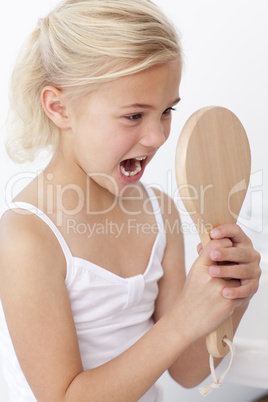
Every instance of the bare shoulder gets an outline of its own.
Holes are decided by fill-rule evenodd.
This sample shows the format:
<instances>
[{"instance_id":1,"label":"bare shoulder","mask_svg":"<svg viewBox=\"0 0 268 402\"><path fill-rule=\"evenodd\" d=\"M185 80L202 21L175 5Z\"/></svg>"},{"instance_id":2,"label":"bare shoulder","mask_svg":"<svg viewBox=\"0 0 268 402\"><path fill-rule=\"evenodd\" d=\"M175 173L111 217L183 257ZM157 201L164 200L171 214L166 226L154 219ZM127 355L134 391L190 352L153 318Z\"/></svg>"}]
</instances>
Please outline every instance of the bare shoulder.
<instances>
[{"instance_id":1,"label":"bare shoulder","mask_svg":"<svg viewBox=\"0 0 268 402\"><path fill-rule=\"evenodd\" d=\"M1 270L8 268L9 270L14 269L16 270L18 266L22 266L28 267L35 266L41 268L41 261L47 262L46 267L52 266L48 263L53 260L58 265L64 274L65 270L64 264L65 258L61 249L60 245L51 229L37 216L27 210L19 209L13 209L5 212L0 221L0 252Z\"/></svg>"},{"instance_id":2,"label":"bare shoulder","mask_svg":"<svg viewBox=\"0 0 268 402\"><path fill-rule=\"evenodd\" d=\"M38 217L21 210L13 210L5 213L0 222L0 296L11 338L22 370L38 400L60 400L68 385L77 374L82 371L82 365L69 297L65 283L65 277L63 273L66 264L64 255L56 238L48 226Z\"/></svg>"}]
</instances>

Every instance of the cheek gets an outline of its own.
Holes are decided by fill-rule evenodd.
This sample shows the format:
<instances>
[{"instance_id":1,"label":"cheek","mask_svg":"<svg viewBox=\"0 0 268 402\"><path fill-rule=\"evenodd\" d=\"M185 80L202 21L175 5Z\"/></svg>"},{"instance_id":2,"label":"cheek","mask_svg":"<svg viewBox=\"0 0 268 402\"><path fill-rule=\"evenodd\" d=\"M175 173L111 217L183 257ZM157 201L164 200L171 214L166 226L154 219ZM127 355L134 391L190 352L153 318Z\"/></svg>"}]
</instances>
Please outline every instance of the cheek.
<instances>
[{"instance_id":1,"label":"cheek","mask_svg":"<svg viewBox=\"0 0 268 402\"><path fill-rule=\"evenodd\" d=\"M134 145L136 144L139 133L138 128L134 130L128 130L112 118L103 116L102 118L86 119L83 120L76 129L74 133L74 149L76 153L78 152L85 155L87 152L87 160L94 160L98 165L107 166L107 164L115 163L119 163Z\"/></svg>"},{"instance_id":2,"label":"cheek","mask_svg":"<svg viewBox=\"0 0 268 402\"><path fill-rule=\"evenodd\" d=\"M137 142L138 136L138 130L130 131L132 130L127 130L118 125L113 128L109 130L109 134L104 137L106 138L102 140L105 141L105 148L107 148L108 152L112 153L118 157L121 160L124 155L133 147L134 147Z\"/></svg>"}]
</instances>

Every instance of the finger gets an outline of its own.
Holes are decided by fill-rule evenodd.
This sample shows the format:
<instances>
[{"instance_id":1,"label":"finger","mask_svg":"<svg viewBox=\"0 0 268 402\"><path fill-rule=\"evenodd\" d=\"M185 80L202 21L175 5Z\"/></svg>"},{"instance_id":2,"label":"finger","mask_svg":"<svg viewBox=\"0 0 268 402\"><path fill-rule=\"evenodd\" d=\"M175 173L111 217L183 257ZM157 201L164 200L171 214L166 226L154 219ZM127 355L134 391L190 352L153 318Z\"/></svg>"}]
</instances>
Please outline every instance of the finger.
<instances>
[{"instance_id":1,"label":"finger","mask_svg":"<svg viewBox=\"0 0 268 402\"><path fill-rule=\"evenodd\" d=\"M232 247L233 245L231 240L227 238L223 239L215 240L213 240L210 242L210 246L212 249L223 248ZM204 248L203 247L202 243L199 243L197 246L197 251L200 256Z\"/></svg>"},{"instance_id":2,"label":"finger","mask_svg":"<svg viewBox=\"0 0 268 402\"><path fill-rule=\"evenodd\" d=\"M257 274L253 276L252 273L252 269L246 265L229 264L227 265L211 265L209 268L209 272L210 276L217 278L230 279L230 278L240 280L252 279L253 277L257 277Z\"/></svg>"},{"instance_id":3,"label":"finger","mask_svg":"<svg viewBox=\"0 0 268 402\"><path fill-rule=\"evenodd\" d=\"M227 261L235 264L254 264L256 270L261 271L259 266L260 262L260 254L255 250L251 247L226 247L222 248L217 249L217 248L211 250L210 256L213 261L217 262L222 264L220 265L227 265Z\"/></svg>"},{"instance_id":4,"label":"finger","mask_svg":"<svg viewBox=\"0 0 268 402\"><path fill-rule=\"evenodd\" d=\"M246 245L251 244L251 241L237 224L225 224L219 226L211 231L210 234L211 239L220 239L225 237L229 238L236 244L243 243L248 244Z\"/></svg>"},{"instance_id":5,"label":"finger","mask_svg":"<svg viewBox=\"0 0 268 402\"><path fill-rule=\"evenodd\" d=\"M211 251L210 255L212 260L216 262L224 262L228 261L234 263L249 263L253 261L254 261L257 256L255 256L255 252L254 250L250 248L227 247L225 248L218 248L211 250Z\"/></svg>"},{"instance_id":6,"label":"finger","mask_svg":"<svg viewBox=\"0 0 268 402\"><path fill-rule=\"evenodd\" d=\"M226 238L223 239L216 240L212 240L211 243L211 249L210 256L212 260L217 261L223 261L222 256L224 255L223 250L233 247L232 241L230 239Z\"/></svg>"},{"instance_id":7,"label":"finger","mask_svg":"<svg viewBox=\"0 0 268 402\"><path fill-rule=\"evenodd\" d=\"M214 261L212 257L211 259L212 251L219 248L221 249L225 247L232 247L232 242L228 239L218 239L220 240L211 241L204 247L203 248L201 244L197 246L199 251L199 257L202 258L203 264L209 267Z\"/></svg>"},{"instance_id":8,"label":"finger","mask_svg":"<svg viewBox=\"0 0 268 402\"><path fill-rule=\"evenodd\" d=\"M230 299L249 299L255 294L257 290L255 282L251 281L248 281L245 285L241 285L237 287L227 287L223 289L222 294L225 298Z\"/></svg>"}]
</instances>

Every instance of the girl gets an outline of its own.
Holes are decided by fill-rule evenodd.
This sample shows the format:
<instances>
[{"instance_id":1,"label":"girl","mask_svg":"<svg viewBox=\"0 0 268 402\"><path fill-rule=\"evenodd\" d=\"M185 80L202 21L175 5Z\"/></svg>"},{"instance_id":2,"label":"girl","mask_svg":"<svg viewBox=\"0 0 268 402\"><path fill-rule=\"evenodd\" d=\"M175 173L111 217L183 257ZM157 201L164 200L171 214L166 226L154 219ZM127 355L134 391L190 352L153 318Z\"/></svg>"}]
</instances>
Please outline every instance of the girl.
<instances>
[{"instance_id":1,"label":"girl","mask_svg":"<svg viewBox=\"0 0 268 402\"><path fill-rule=\"evenodd\" d=\"M0 254L1 340L5 371L12 401L160 401L161 393L154 383L167 368L172 377L185 387L195 386L209 374L205 335L214 330L232 313L235 329L258 287L259 256L242 230L237 225L224 225L211 232L211 242L200 253L186 280L182 234L169 230L179 218L175 208L166 195L143 186L140 180L147 165L169 135L172 109L178 103L182 60L179 40L171 24L150 0L67 0L47 16L33 33L13 75L12 85L15 134L7 141L8 150L13 159L33 159L41 149L52 149L53 157L45 170L19 194L2 218L0 226ZM235 266L216 266L216 261L235 261ZM224 278L235 278L227 283Z\"/></svg>"}]
</instances>

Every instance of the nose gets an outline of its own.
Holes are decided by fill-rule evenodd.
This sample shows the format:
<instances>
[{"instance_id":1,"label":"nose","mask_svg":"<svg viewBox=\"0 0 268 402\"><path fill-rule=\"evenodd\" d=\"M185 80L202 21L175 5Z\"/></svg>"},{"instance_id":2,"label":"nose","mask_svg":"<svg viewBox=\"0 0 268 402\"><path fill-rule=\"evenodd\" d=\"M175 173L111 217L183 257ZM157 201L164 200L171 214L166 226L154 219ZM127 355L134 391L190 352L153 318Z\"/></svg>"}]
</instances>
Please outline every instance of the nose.
<instances>
[{"instance_id":1,"label":"nose","mask_svg":"<svg viewBox=\"0 0 268 402\"><path fill-rule=\"evenodd\" d=\"M141 136L140 141L139 141L141 145L148 148L148 147L153 148L158 148L162 146L164 144L168 137L170 128L165 125L164 125L160 124L156 124L145 127Z\"/></svg>"}]
</instances>

